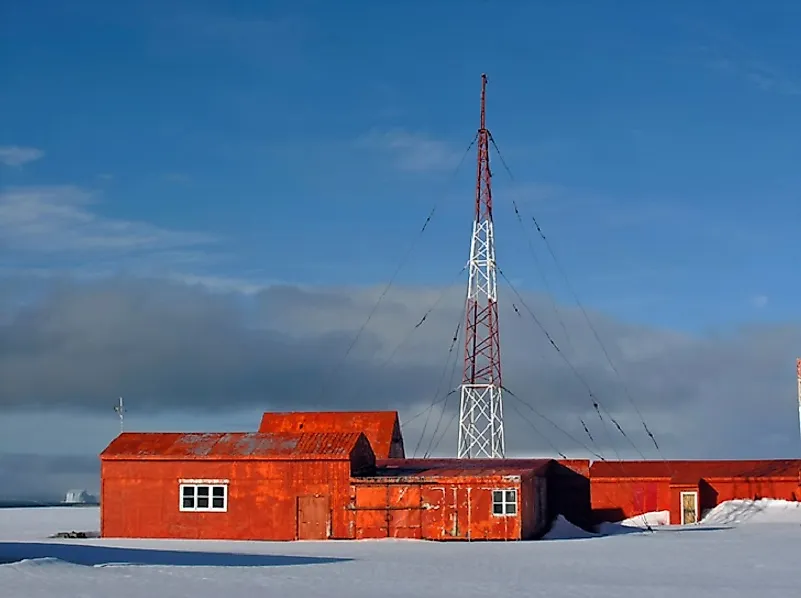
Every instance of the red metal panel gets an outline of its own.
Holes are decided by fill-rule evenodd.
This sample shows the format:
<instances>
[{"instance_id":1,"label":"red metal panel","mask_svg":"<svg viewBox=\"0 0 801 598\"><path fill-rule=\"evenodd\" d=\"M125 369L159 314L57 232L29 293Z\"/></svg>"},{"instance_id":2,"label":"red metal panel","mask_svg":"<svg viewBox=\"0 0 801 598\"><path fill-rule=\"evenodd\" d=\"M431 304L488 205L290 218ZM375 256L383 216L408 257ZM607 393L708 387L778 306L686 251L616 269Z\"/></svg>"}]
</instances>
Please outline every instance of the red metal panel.
<instances>
[{"instance_id":1,"label":"red metal panel","mask_svg":"<svg viewBox=\"0 0 801 598\"><path fill-rule=\"evenodd\" d=\"M388 489L388 504L390 508L388 522L389 536L395 538L422 538L422 504L420 486L390 485Z\"/></svg>"},{"instance_id":2,"label":"red metal panel","mask_svg":"<svg viewBox=\"0 0 801 598\"><path fill-rule=\"evenodd\" d=\"M258 432L285 433L314 432L363 432L368 439L375 454L380 458L401 458L405 457L403 442L397 411L351 412L308 412L264 413Z\"/></svg>"},{"instance_id":3,"label":"red metal panel","mask_svg":"<svg viewBox=\"0 0 801 598\"><path fill-rule=\"evenodd\" d=\"M422 505L421 522L421 534L423 538L434 540L443 540L450 531L446 523L446 505L445 488L441 487L425 485L421 489L421 501Z\"/></svg>"},{"instance_id":4,"label":"red metal panel","mask_svg":"<svg viewBox=\"0 0 801 598\"><path fill-rule=\"evenodd\" d=\"M387 486L380 485L360 485L355 487L355 500L353 506L355 510L355 537L360 539L369 538L385 538L389 536L387 516Z\"/></svg>"},{"instance_id":5,"label":"red metal panel","mask_svg":"<svg viewBox=\"0 0 801 598\"><path fill-rule=\"evenodd\" d=\"M606 521L618 521L647 512L669 510L671 506L671 499L670 482L668 478L655 481L650 480L593 478L591 482L591 501L593 518L595 523Z\"/></svg>"}]
</instances>

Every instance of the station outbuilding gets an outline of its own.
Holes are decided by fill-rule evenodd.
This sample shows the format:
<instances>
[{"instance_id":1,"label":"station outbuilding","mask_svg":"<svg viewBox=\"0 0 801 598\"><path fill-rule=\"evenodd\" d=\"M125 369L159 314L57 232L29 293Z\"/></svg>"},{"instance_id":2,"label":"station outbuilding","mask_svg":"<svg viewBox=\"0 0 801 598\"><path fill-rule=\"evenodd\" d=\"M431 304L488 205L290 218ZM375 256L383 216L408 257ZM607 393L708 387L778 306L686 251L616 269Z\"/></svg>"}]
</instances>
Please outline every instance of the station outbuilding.
<instances>
[{"instance_id":1,"label":"station outbuilding","mask_svg":"<svg viewBox=\"0 0 801 598\"><path fill-rule=\"evenodd\" d=\"M626 461L620 462L598 461L590 465L590 474L592 509L595 522L621 520L650 512L669 511L669 524L690 524L698 522L707 512L719 504L728 500L769 498L796 501L801 497L801 460L755 460L743 461L721 460L709 461L675 460L671 461Z\"/></svg>"},{"instance_id":2,"label":"station outbuilding","mask_svg":"<svg viewBox=\"0 0 801 598\"><path fill-rule=\"evenodd\" d=\"M548 477L553 471L551 460L447 460L389 458L377 460L370 438L374 438L384 456L403 454L403 445L396 414L265 414L259 433L121 433L101 454L101 533L102 537L256 540L354 539L365 538L411 538L437 540L517 540L535 538L546 530L550 518ZM555 487L570 479L562 474Z\"/></svg>"},{"instance_id":3,"label":"station outbuilding","mask_svg":"<svg viewBox=\"0 0 801 598\"><path fill-rule=\"evenodd\" d=\"M653 511L669 511L671 524L697 523L707 511L726 500L769 498L797 501L801 496L801 460L725 461L608 461L533 459L406 459L398 414L394 412L264 413L258 432L178 433L120 433L101 454L101 533L102 537L256 540L293 540L407 538L444 541L523 540L539 538L559 514L585 530L602 521L618 521Z\"/></svg>"}]
</instances>

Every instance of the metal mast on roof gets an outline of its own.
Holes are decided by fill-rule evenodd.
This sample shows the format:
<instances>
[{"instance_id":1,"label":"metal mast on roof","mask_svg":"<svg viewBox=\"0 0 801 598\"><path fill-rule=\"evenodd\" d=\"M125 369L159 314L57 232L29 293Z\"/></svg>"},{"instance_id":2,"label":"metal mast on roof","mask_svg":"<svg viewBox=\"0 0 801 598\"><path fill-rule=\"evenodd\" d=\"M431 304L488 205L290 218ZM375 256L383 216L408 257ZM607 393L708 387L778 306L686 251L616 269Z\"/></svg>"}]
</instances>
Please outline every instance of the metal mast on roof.
<instances>
[{"instance_id":1,"label":"metal mast on roof","mask_svg":"<svg viewBox=\"0 0 801 598\"><path fill-rule=\"evenodd\" d=\"M119 417L120 429L120 434L122 434L124 430L124 414L125 410L123 401L123 397L119 397L119 401L118 405L114 407L115 413L116 411Z\"/></svg>"},{"instance_id":2,"label":"metal mast on roof","mask_svg":"<svg viewBox=\"0 0 801 598\"><path fill-rule=\"evenodd\" d=\"M477 138L477 172L475 210L470 252L468 288L466 306L464 369L460 392L458 458L503 458L505 454L502 397L500 346L498 325L497 280L494 239L489 145L490 135L485 123L486 75L481 75L480 125Z\"/></svg>"}]
</instances>

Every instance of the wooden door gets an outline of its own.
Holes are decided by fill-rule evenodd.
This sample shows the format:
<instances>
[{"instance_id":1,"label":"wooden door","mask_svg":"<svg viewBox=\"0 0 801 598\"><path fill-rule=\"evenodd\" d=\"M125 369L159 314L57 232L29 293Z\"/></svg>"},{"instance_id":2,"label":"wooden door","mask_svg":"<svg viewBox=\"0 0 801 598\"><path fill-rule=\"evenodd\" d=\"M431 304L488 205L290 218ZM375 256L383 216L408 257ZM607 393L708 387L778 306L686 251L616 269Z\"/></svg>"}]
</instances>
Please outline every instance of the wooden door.
<instances>
[{"instance_id":1,"label":"wooden door","mask_svg":"<svg viewBox=\"0 0 801 598\"><path fill-rule=\"evenodd\" d=\"M327 539L329 535L330 521L329 499L328 496L299 496L297 503L297 538L300 540L318 540Z\"/></svg>"},{"instance_id":2,"label":"wooden door","mask_svg":"<svg viewBox=\"0 0 801 598\"><path fill-rule=\"evenodd\" d=\"M698 499L698 492L681 492L681 521L682 525L694 524L697 523Z\"/></svg>"}]
</instances>

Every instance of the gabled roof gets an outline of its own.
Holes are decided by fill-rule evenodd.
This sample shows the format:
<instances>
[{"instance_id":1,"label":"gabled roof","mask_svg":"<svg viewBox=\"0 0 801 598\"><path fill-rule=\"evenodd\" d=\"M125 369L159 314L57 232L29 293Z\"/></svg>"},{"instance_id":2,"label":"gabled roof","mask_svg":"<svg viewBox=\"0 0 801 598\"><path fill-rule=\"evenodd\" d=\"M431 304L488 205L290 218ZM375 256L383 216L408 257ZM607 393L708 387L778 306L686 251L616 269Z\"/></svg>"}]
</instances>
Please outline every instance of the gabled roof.
<instances>
[{"instance_id":1,"label":"gabled roof","mask_svg":"<svg viewBox=\"0 0 801 598\"><path fill-rule=\"evenodd\" d=\"M590 469L590 479L603 479L658 478L673 479L675 483L687 483L692 480L720 478L798 478L801 473L801 460L712 460L708 461L690 460L677 460L673 461L598 461L593 463Z\"/></svg>"},{"instance_id":2,"label":"gabled roof","mask_svg":"<svg viewBox=\"0 0 801 598\"><path fill-rule=\"evenodd\" d=\"M220 460L236 459L283 460L349 460L354 450L360 443L369 446L365 436L360 432L283 434L269 433L129 433L121 433L100 455L102 460L201 460L205 459Z\"/></svg>"},{"instance_id":3,"label":"gabled roof","mask_svg":"<svg viewBox=\"0 0 801 598\"><path fill-rule=\"evenodd\" d=\"M258 432L286 433L313 432L363 432L369 441L377 458L401 458L405 456L398 415L397 411L340 411L336 412L264 412Z\"/></svg>"}]
</instances>

